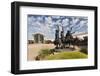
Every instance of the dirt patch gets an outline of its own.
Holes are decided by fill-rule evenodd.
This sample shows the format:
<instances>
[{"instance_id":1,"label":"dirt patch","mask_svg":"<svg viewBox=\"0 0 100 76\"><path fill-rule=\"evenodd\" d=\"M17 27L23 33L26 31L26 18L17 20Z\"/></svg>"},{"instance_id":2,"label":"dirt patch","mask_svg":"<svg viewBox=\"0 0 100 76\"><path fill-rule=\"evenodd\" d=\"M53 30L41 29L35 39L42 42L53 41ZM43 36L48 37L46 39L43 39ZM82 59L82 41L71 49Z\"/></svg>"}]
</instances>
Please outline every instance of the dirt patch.
<instances>
[{"instance_id":1,"label":"dirt patch","mask_svg":"<svg viewBox=\"0 0 100 76\"><path fill-rule=\"evenodd\" d=\"M27 59L29 61L34 61L36 56L38 55L42 48L43 49L50 49L55 48L55 45L53 44L28 44Z\"/></svg>"}]
</instances>

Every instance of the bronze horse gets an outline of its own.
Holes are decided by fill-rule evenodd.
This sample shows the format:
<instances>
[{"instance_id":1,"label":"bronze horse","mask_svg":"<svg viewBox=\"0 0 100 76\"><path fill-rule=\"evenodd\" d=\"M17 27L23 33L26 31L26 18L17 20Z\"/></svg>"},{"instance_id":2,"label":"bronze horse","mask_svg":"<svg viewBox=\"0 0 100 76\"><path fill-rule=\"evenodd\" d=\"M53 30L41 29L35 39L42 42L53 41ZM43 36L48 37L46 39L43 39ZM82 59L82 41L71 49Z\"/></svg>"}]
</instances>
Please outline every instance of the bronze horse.
<instances>
[{"instance_id":1,"label":"bronze horse","mask_svg":"<svg viewBox=\"0 0 100 76\"><path fill-rule=\"evenodd\" d=\"M71 44L72 46L73 44L73 49L76 44L78 47L79 40L76 36L76 38L73 38L72 33L71 35L70 31L67 32L65 37L64 38L63 31L61 31L61 38L57 38L56 36L56 38L54 42L54 43L56 46L56 48L66 48L67 45L70 49Z\"/></svg>"}]
</instances>

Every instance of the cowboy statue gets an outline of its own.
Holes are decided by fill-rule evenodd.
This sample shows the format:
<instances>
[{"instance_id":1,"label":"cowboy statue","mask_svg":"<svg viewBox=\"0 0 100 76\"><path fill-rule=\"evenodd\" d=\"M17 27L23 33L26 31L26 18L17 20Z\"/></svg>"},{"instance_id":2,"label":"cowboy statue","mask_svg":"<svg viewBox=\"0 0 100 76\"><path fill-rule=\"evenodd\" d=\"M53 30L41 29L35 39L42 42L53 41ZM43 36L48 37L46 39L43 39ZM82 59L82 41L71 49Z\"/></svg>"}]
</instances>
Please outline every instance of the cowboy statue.
<instances>
[{"instance_id":1,"label":"cowboy statue","mask_svg":"<svg viewBox=\"0 0 100 76\"><path fill-rule=\"evenodd\" d=\"M65 39L66 44L70 45L69 46L69 48L72 42L73 37L70 31L68 30L66 34Z\"/></svg>"}]
</instances>

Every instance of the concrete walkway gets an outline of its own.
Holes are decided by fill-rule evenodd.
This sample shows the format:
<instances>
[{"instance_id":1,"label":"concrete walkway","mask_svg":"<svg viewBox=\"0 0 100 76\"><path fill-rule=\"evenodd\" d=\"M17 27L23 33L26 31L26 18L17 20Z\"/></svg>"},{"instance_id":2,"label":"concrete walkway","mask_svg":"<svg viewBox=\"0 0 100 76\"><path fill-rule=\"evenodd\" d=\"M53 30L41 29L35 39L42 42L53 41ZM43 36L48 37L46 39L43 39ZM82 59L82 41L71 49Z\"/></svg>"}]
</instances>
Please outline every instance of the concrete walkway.
<instances>
[{"instance_id":1,"label":"concrete walkway","mask_svg":"<svg viewBox=\"0 0 100 76\"><path fill-rule=\"evenodd\" d=\"M28 48L27 54L28 52L27 57L28 62L29 61L31 61L35 60L35 58L39 53L42 49L50 49L55 48L55 45L53 44L30 44L29 43Z\"/></svg>"}]
</instances>

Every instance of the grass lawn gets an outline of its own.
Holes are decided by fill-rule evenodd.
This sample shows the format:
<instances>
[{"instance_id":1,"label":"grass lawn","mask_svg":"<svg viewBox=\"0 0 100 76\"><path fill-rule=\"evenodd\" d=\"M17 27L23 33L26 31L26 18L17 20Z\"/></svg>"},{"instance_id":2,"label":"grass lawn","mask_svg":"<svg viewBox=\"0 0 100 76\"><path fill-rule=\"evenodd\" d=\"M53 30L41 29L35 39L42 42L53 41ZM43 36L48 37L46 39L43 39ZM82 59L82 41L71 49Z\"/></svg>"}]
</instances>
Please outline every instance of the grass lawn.
<instances>
[{"instance_id":1,"label":"grass lawn","mask_svg":"<svg viewBox=\"0 0 100 76\"><path fill-rule=\"evenodd\" d=\"M66 59L81 59L89 57L85 54L81 52L76 51L72 51L70 52L61 52L57 54L53 55L46 56L45 59L48 60L53 60Z\"/></svg>"}]
</instances>

